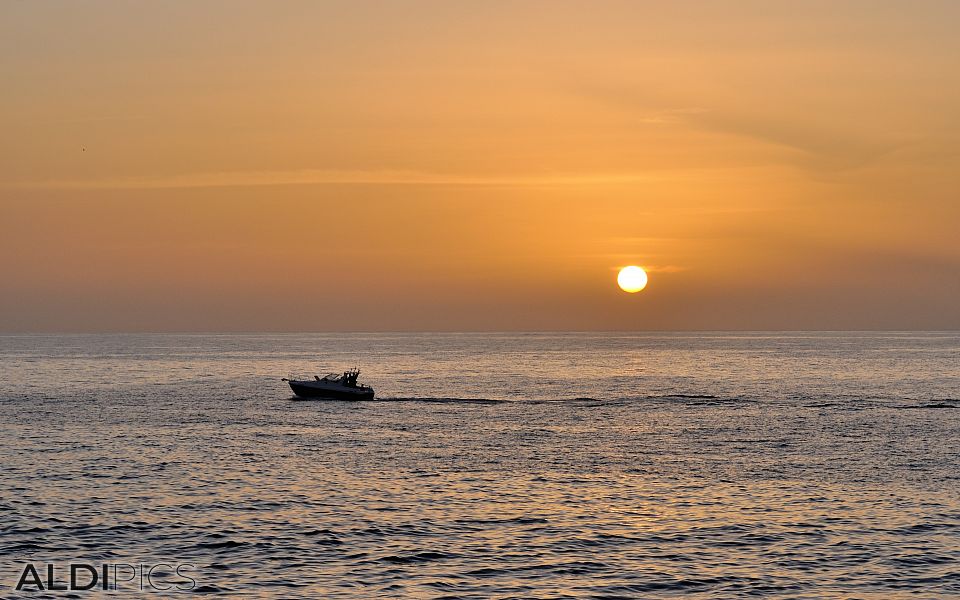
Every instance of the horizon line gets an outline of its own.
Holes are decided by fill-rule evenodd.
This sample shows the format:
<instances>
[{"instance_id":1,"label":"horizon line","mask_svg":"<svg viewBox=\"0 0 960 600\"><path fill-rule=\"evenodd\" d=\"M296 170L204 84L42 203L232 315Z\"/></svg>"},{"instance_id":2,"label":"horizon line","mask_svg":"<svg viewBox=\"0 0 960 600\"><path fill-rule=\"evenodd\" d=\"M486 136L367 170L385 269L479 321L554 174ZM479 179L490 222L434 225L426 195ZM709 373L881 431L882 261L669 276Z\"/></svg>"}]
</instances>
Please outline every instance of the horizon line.
<instances>
[{"instance_id":1,"label":"horizon line","mask_svg":"<svg viewBox=\"0 0 960 600\"><path fill-rule=\"evenodd\" d=\"M303 331L281 330L229 330L221 331L179 330L162 331L156 330L130 331L0 331L0 336L134 335L328 335L332 334L355 335L386 334L573 334L588 334L605 333L618 334L685 333L691 334L702 333L955 333L960 334L960 328L948 329L876 329L855 328L851 329L656 329L634 330L604 329L482 330L430 330L321 330Z\"/></svg>"}]
</instances>

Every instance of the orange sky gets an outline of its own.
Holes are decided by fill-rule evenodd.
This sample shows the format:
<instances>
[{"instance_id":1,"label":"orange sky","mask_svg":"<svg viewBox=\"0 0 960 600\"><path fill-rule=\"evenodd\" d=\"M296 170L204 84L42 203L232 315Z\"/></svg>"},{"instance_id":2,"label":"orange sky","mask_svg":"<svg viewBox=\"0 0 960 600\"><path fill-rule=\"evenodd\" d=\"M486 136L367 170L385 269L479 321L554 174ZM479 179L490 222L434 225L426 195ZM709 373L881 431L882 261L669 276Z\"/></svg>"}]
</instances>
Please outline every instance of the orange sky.
<instances>
[{"instance_id":1,"label":"orange sky","mask_svg":"<svg viewBox=\"0 0 960 600\"><path fill-rule=\"evenodd\" d=\"M251 3L227 1L154 3L3 3L0 7L0 295L0 331L675 329L960 329L960 76L960 4L953 2L761 2L717 3L433 2ZM616 289L616 267L641 264L650 270L649 288L631 296Z\"/></svg>"}]
</instances>

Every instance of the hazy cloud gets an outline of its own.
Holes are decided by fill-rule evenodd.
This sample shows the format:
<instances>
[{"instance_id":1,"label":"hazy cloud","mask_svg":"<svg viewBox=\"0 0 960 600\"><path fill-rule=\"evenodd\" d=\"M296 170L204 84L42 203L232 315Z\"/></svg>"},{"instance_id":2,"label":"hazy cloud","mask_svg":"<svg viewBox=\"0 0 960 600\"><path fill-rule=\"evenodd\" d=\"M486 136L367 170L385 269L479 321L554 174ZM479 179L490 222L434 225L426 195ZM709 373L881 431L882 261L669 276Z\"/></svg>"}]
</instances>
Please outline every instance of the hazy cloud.
<instances>
[{"instance_id":1,"label":"hazy cloud","mask_svg":"<svg viewBox=\"0 0 960 600\"><path fill-rule=\"evenodd\" d=\"M197 173L178 175L113 178L84 180L63 180L7 182L1 186L24 189L156 189L323 184L416 185L485 186L581 186L625 184L658 180L663 180L661 175L640 173L584 173L500 176L467 175L391 170L330 171L326 170L283 170L279 171L240 171Z\"/></svg>"}]
</instances>

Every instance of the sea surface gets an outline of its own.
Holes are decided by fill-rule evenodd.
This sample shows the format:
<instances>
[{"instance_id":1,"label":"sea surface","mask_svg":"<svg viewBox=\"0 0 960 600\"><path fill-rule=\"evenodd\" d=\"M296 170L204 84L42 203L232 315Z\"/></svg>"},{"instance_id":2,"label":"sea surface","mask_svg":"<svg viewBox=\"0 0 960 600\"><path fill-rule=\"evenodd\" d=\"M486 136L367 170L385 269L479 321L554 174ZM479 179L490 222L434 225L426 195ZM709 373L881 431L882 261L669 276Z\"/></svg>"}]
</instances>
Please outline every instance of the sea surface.
<instances>
[{"instance_id":1,"label":"sea surface","mask_svg":"<svg viewBox=\"0 0 960 600\"><path fill-rule=\"evenodd\" d=\"M125 335L0 335L0 598L187 597L197 593L236 598L931 598L960 597L960 333L860 333ZM182 581L160 566L142 592L136 581L118 584L119 591L18 592L14 589L26 563L55 566L60 581L69 563L191 566L192 590L156 592L149 584ZM378 392L375 402L296 402L281 377L341 371L356 364Z\"/></svg>"}]
</instances>

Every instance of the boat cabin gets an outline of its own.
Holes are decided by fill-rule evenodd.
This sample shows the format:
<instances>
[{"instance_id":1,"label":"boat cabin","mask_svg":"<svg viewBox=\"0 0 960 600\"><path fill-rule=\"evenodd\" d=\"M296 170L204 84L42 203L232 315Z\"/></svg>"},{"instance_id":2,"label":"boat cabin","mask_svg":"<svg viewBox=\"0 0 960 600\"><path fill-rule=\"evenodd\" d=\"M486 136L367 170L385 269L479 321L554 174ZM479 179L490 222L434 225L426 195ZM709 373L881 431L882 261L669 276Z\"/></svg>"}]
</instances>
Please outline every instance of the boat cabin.
<instances>
[{"instance_id":1,"label":"boat cabin","mask_svg":"<svg viewBox=\"0 0 960 600\"><path fill-rule=\"evenodd\" d=\"M340 375L336 374L329 374L321 378L319 376L315 376L316 380L321 382L334 383L349 387L358 387L357 382L360 373L360 369L353 369L344 372Z\"/></svg>"}]
</instances>

